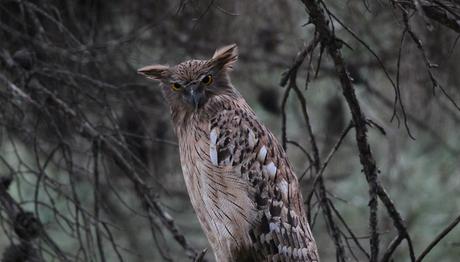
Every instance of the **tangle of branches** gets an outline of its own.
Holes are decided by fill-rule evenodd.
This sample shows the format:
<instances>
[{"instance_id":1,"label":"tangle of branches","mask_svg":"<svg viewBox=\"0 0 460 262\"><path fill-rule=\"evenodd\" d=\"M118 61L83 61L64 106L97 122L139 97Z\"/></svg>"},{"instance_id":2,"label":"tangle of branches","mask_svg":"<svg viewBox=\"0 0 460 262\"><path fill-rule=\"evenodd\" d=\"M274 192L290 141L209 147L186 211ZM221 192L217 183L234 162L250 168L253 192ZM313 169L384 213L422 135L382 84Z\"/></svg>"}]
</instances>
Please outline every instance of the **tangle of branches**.
<instances>
[{"instance_id":1,"label":"tangle of branches","mask_svg":"<svg viewBox=\"0 0 460 262\"><path fill-rule=\"evenodd\" d=\"M177 150L160 93L152 91L137 78L131 61L138 59L132 52L149 46L148 52L162 53L162 59L171 58L166 49L194 55L211 50L209 43L220 37L226 40L233 37L221 29L232 26L225 19L236 19L241 15L228 7L232 5L217 1L138 1L134 3L118 3L120 10L113 11L110 4L103 1L57 1L6 0L0 2L0 184L0 224L7 243L1 256L2 261L150 261L146 256L155 254L165 261L177 260L175 251L180 250L191 261L205 261L206 249L194 240L190 228L182 226L173 196L180 195L182 201L188 201L184 192L166 190L163 182L177 171ZM281 138L284 149L293 146L302 150L307 167L298 177L310 189L304 193L309 219L314 226L322 218L335 250L336 261L361 260L391 262L396 251L405 240L410 261L421 261L459 224L459 217L448 225L424 247L414 247L411 233L404 220L404 212L386 190L368 135L369 128L374 128L385 135L385 130L367 114L357 93L357 81L366 86L365 90L393 112L391 118L403 123L408 135L413 138L411 126L422 129L454 155L460 151L449 144L445 138L407 109L402 93L403 86L400 75L404 45L414 44L434 94L439 93L450 102L441 106L460 124L458 100L438 78L437 65L431 62L430 54L417 31L419 25L430 28L436 23L455 33L460 33L460 5L454 0L389 0L381 5L394 15L400 36L395 69L387 68L385 58L368 43L368 38L357 32L332 10L333 3L323 0L302 0L297 2L307 11L301 15L309 21L301 30L307 31L305 44L281 79L283 90L281 105ZM351 138L358 154L352 157L361 164L363 176L368 186L368 236L362 237L354 229L336 204L337 200L327 182L328 169L343 146ZM272 66L280 72L290 54L286 55L279 46L279 34L299 37L296 30L289 28L290 1L251 1L249 12L258 14L263 27L257 36L238 35L239 39L257 51L242 53L241 60L249 67L254 63L265 64L264 69ZM323 76L337 78L351 121L343 126L331 148L324 154L320 145L321 134L316 133L307 89ZM339 27L344 36L357 42L373 60L365 65L382 73L393 88L393 100L387 98L373 81L362 78L356 60L348 61L345 52L352 46L338 36ZM302 140L291 139L288 134L290 124L288 115L290 101L299 106L304 127ZM392 223L395 234L389 245L382 244L379 217L380 204ZM277 24L262 17L264 10L271 10L285 19ZM131 13L121 21L114 17L125 12ZM298 84L300 78L305 79L304 87ZM222 35L214 38L212 34L223 31ZM370 10L367 0L361 4ZM287 32L274 32L281 27ZM162 195L172 196L168 202ZM205 25L207 30L200 30L200 25ZM309 141L304 148L302 141Z\"/></svg>"}]
</instances>

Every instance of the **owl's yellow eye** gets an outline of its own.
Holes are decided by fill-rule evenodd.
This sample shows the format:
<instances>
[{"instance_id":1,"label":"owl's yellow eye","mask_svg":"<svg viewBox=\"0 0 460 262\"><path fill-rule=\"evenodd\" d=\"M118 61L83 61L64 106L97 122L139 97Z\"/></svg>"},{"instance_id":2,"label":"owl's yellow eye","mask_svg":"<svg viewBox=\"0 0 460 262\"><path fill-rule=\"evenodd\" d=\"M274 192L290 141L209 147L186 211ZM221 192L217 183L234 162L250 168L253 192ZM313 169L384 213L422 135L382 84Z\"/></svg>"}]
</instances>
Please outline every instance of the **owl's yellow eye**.
<instances>
[{"instance_id":1,"label":"owl's yellow eye","mask_svg":"<svg viewBox=\"0 0 460 262\"><path fill-rule=\"evenodd\" d=\"M213 79L211 75L208 75L204 77L201 81L202 83L206 85L210 85L213 81Z\"/></svg>"},{"instance_id":2,"label":"owl's yellow eye","mask_svg":"<svg viewBox=\"0 0 460 262\"><path fill-rule=\"evenodd\" d=\"M181 85L177 83L173 83L172 82L171 87L174 91L178 91L182 90L182 85Z\"/></svg>"}]
</instances>

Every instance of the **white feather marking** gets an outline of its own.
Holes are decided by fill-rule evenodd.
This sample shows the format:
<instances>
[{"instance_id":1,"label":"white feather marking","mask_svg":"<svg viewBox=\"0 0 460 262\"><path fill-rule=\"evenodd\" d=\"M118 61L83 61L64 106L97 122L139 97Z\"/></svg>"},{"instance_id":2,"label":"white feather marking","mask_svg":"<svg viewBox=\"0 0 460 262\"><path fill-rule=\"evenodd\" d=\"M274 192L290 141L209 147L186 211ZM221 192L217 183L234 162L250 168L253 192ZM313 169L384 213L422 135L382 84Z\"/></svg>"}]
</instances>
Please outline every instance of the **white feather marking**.
<instances>
[{"instance_id":1,"label":"white feather marking","mask_svg":"<svg viewBox=\"0 0 460 262\"><path fill-rule=\"evenodd\" d=\"M211 130L210 135L210 156L211 162L212 164L217 166L218 164L218 159L216 143L217 141L217 131L215 128Z\"/></svg>"},{"instance_id":2,"label":"white feather marking","mask_svg":"<svg viewBox=\"0 0 460 262\"><path fill-rule=\"evenodd\" d=\"M270 220L271 219L271 215L269 211L270 210L266 210L264 213L265 217L266 215L267 220Z\"/></svg>"},{"instance_id":3,"label":"white feather marking","mask_svg":"<svg viewBox=\"0 0 460 262\"><path fill-rule=\"evenodd\" d=\"M294 247L292 250L292 257L295 259L297 259L298 255L298 249Z\"/></svg>"},{"instance_id":4,"label":"white feather marking","mask_svg":"<svg viewBox=\"0 0 460 262\"><path fill-rule=\"evenodd\" d=\"M288 247L284 246L283 245L281 253L285 255L289 255L287 253L287 248Z\"/></svg>"},{"instance_id":5,"label":"white feather marking","mask_svg":"<svg viewBox=\"0 0 460 262\"><path fill-rule=\"evenodd\" d=\"M274 231L278 232L279 230L279 225L276 223L269 223L269 227L270 231Z\"/></svg>"},{"instance_id":6,"label":"white feather marking","mask_svg":"<svg viewBox=\"0 0 460 262\"><path fill-rule=\"evenodd\" d=\"M267 153L267 150L265 146L261 146L263 147L259 150L257 157L258 161L263 163L265 161Z\"/></svg>"},{"instance_id":7,"label":"white feather marking","mask_svg":"<svg viewBox=\"0 0 460 262\"><path fill-rule=\"evenodd\" d=\"M249 130L248 137L249 146L251 149L254 148L255 145L257 141L255 137L255 135L253 131L251 130Z\"/></svg>"},{"instance_id":8,"label":"white feather marking","mask_svg":"<svg viewBox=\"0 0 460 262\"><path fill-rule=\"evenodd\" d=\"M260 237L260 243L264 244L263 243L265 242L265 235L267 234L261 234Z\"/></svg>"},{"instance_id":9,"label":"white feather marking","mask_svg":"<svg viewBox=\"0 0 460 262\"><path fill-rule=\"evenodd\" d=\"M217 132L216 128L215 128L211 130L210 135L210 143L215 145L217 141Z\"/></svg>"},{"instance_id":10,"label":"white feather marking","mask_svg":"<svg viewBox=\"0 0 460 262\"><path fill-rule=\"evenodd\" d=\"M282 193L287 195L288 191L288 186L289 186L287 182L285 182L287 181L283 179L277 184L279 189Z\"/></svg>"},{"instance_id":11,"label":"white feather marking","mask_svg":"<svg viewBox=\"0 0 460 262\"><path fill-rule=\"evenodd\" d=\"M270 178L274 180L275 176L276 176L277 168L273 162L270 162L270 163L264 166L264 167Z\"/></svg>"},{"instance_id":12,"label":"white feather marking","mask_svg":"<svg viewBox=\"0 0 460 262\"><path fill-rule=\"evenodd\" d=\"M300 248L298 249L297 250L297 255L300 260L302 257L302 252Z\"/></svg>"},{"instance_id":13,"label":"white feather marking","mask_svg":"<svg viewBox=\"0 0 460 262\"><path fill-rule=\"evenodd\" d=\"M308 252L307 248L303 248L302 247L301 252L304 258L306 258L308 254Z\"/></svg>"},{"instance_id":14,"label":"white feather marking","mask_svg":"<svg viewBox=\"0 0 460 262\"><path fill-rule=\"evenodd\" d=\"M266 234L265 236L265 240L268 244L272 239L272 234L270 233L268 234Z\"/></svg>"},{"instance_id":15,"label":"white feather marking","mask_svg":"<svg viewBox=\"0 0 460 262\"><path fill-rule=\"evenodd\" d=\"M284 229L285 227L287 231L290 231L292 227L291 224L287 223L288 222L283 222Z\"/></svg>"},{"instance_id":16,"label":"white feather marking","mask_svg":"<svg viewBox=\"0 0 460 262\"><path fill-rule=\"evenodd\" d=\"M272 205L276 207L279 206L281 207L283 204L283 202L277 200L273 200L272 203Z\"/></svg>"},{"instance_id":17,"label":"white feather marking","mask_svg":"<svg viewBox=\"0 0 460 262\"><path fill-rule=\"evenodd\" d=\"M278 250L281 254L282 251L282 247L284 247L280 244L278 244Z\"/></svg>"}]
</instances>

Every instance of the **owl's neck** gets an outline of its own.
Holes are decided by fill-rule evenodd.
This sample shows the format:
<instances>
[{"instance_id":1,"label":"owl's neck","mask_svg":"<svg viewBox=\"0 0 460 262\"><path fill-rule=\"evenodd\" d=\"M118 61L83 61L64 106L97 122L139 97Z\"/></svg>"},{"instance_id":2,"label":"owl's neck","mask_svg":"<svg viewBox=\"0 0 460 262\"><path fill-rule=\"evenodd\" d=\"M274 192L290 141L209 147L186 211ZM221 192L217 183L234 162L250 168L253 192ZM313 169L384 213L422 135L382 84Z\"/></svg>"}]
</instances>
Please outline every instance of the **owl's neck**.
<instances>
[{"instance_id":1,"label":"owl's neck","mask_svg":"<svg viewBox=\"0 0 460 262\"><path fill-rule=\"evenodd\" d=\"M236 108L240 103L246 104L246 103L238 91L232 87L229 90L213 96L200 108L197 110L192 111L188 110L183 110L183 108L175 106L171 106L171 114L174 127L178 136L182 133L187 132L191 132L196 125L208 124L210 118L219 112L223 110L228 110Z\"/></svg>"}]
</instances>

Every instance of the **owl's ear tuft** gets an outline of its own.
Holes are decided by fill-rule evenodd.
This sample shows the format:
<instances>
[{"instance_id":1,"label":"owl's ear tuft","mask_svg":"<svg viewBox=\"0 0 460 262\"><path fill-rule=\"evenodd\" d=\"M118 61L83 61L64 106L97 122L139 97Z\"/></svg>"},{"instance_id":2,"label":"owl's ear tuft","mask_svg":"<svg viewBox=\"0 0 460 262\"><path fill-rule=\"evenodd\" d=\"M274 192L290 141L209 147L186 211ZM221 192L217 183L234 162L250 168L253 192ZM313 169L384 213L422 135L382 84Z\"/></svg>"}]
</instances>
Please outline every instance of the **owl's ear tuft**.
<instances>
[{"instance_id":1,"label":"owl's ear tuft","mask_svg":"<svg viewBox=\"0 0 460 262\"><path fill-rule=\"evenodd\" d=\"M161 81L167 78L171 75L171 72L169 67L164 65L149 65L151 66L146 66L141 68L137 70L138 73L150 79Z\"/></svg>"},{"instance_id":2,"label":"owl's ear tuft","mask_svg":"<svg viewBox=\"0 0 460 262\"><path fill-rule=\"evenodd\" d=\"M224 69L232 70L233 66L237 60L238 56L238 48L236 44L230 44L232 45L225 46L216 50L213 56L210 61L212 67L214 67L219 70Z\"/></svg>"}]
</instances>

